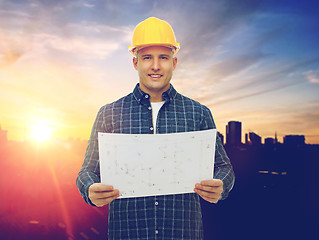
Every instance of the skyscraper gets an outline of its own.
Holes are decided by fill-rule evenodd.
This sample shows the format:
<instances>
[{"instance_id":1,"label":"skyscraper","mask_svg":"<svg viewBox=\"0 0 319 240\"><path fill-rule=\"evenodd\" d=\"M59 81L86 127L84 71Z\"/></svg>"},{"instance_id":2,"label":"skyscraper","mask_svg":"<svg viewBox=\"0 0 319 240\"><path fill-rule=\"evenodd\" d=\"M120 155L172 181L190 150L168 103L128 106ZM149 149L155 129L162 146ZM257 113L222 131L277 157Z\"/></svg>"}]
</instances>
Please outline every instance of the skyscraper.
<instances>
[{"instance_id":1,"label":"skyscraper","mask_svg":"<svg viewBox=\"0 0 319 240\"><path fill-rule=\"evenodd\" d=\"M230 121L226 127L226 144L229 145L240 145L241 143L242 125L242 123L237 121Z\"/></svg>"},{"instance_id":2,"label":"skyscraper","mask_svg":"<svg viewBox=\"0 0 319 240\"><path fill-rule=\"evenodd\" d=\"M284 137L284 143L285 145L294 146L301 146L305 145L305 136L303 135L287 135L285 136Z\"/></svg>"},{"instance_id":3,"label":"skyscraper","mask_svg":"<svg viewBox=\"0 0 319 240\"><path fill-rule=\"evenodd\" d=\"M249 132L249 138L252 145L261 145L261 137L255 133L253 132Z\"/></svg>"}]
</instances>

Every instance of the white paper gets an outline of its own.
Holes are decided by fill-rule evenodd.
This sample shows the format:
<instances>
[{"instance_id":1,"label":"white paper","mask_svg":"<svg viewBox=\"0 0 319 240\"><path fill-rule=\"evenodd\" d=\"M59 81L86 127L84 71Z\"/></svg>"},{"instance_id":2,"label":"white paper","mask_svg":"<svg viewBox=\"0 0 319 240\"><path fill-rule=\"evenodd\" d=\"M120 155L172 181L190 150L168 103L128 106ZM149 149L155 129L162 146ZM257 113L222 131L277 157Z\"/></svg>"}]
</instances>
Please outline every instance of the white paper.
<instances>
[{"instance_id":1,"label":"white paper","mask_svg":"<svg viewBox=\"0 0 319 240\"><path fill-rule=\"evenodd\" d=\"M165 134L125 134L103 133L98 133L100 163L101 183L107 185L111 185L120 191L120 198L187 193L193 192L196 183L213 178L214 163L216 136L216 129L202 131L181 133Z\"/></svg>"}]
</instances>

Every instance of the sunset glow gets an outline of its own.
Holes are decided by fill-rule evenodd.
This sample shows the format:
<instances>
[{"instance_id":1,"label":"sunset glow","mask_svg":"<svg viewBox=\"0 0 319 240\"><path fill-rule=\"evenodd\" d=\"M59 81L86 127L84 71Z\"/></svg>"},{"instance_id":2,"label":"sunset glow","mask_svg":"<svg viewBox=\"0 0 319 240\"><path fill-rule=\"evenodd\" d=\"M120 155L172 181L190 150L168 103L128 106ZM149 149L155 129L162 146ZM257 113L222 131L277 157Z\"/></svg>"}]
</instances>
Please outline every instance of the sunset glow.
<instances>
[{"instance_id":1,"label":"sunset glow","mask_svg":"<svg viewBox=\"0 0 319 240\"><path fill-rule=\"evenodd\" d=\"M218 131L225 135L225 127L229 121L234 120L243 122L243 134L251 130L263 137L273 137L276 131L280 142L286 134L305 134L306 143L319 144L319 80L318 15L310 4L298 5L296 1L288 5L263 1L259 5L248 1L241 8L226 1L204 1L200 4L196 1L181 4L177 1L164 1L160 6L171 6L159 8L156 1L137 1L127 2L125 7L118 3L104 4L93 1L64 2L44 1L1 1L0 6L0 107L1 111L0 122L1 126L8 131L8 139L12 141L20 141L28 138L25 121L30 114L42 118L53 118L59 120L59 125L55 130L54 137L62 139L75 138L87 140L98 110L103 105L114 101L131 92L138 81L138 75L132 64L132 57L127 49L130 44L135 25L147 17L154 16L168 21L172 26L181 48L177 55L178 63L171 83L182 94L198 101L211 109ZM39 133L34 133L37 139L50 139L50 132L41 138ZM131 9L140 9L137 13Z\"/></svg>"},{"instance_id":2,"label":"sunset glow","mask_svg":"<svg viewBox=\"0 0 319 240\"><path fill-rule=\"evenodd\" d=\"M226 152L232 164L236 179L235 184L226 201L212 205L201 200L204 239L312 239L317 233L319 210L319 183L318 179L319 157L319 0L292 1L262 0L224 1L212 0L125 0L121 1L101 0L42 1L36 0L0 0L0 188L2 194L0 208L0 239L40 240L96 240L107 239L109 206L95 207L86 204L77 187L76 180L79 172L89 168L82 168L94 122L101 107L130 94L139 80L139 73L134 69L132 56L129 52L135 25L152 16L167 21L173 28L180 49L176 55L178 60L171 82L175 89L181 94L197 101L210 109L218 132L222 134ZM239 139L239 130L226 135L226 125L231 121L241 122L241 144L227 144L232 137ZM160 221L158 238L165 237L162 230L165 221ZM87 179L98 181L99 174L95 175L91 172ZM136 237L147 228L141 224L141 231L135 231ZM172 233L180 235L180 229L176 227ZM159 210L167 207L159 202Z\"/></svg>"},{"instance_id":3,"label":"sunset glow","mask_svg":"<svg viewBox=\"0 0 319 240\"><path fill-rule=\"evenodd\" d=\"M30 138L35 140L40 143L51 139L53 130L52 128L44 124L39 124L31 127L31 131Z\"/></svg>"}]
</instances>

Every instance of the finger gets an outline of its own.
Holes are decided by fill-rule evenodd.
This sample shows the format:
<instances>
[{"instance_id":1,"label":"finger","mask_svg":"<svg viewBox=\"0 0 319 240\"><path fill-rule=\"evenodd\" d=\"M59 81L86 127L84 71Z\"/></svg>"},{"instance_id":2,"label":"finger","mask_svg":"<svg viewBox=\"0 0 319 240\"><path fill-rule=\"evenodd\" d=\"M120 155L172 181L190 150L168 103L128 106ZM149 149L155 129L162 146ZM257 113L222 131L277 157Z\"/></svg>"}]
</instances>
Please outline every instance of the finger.
<instances>
[{"instance_id":1,"label":"finger","mask_svg":"<svg viewBox=\"0 0 319 240\"><path fill-rule=\"evenodd\" d=\"M210 180L204 180L200 182L201 185L215 187L223 186L223 181L222 181L219 179L212 179Z\"/></svg>"},{"instance_id":2,"label":"finger","mask_svg":"<svg viewBox=\"0 0 319 240\"><path fill-rule=\"evenodd\" d=\"M209 192L198 189L194 189L195 192L202 196L209 198L219 198L221 195L221 193Z\"/></svg>"},{"instance_id":3,"label":"finger","mask_svg":"<svg viewBox=\"0 0 319 240\"><path fill-rule=\"evenodd\" d=\"M199 195L200 197L205 200L211 203L213 202L215 203L220 199L217 197L212 197L204 196L200 194Z\"/></svg>"},{"instance_id":4,"label":"finger","mask_svg":"<svg viewBox=\"0 0 319 240\"><path fill-rule=\"evenodd\" d=\"M221 187L215 187L205 186L198 184L196 184L195 187L197 189L210 193L222 194L223 190L223 187L219 186Z\"/></svg>"},{"instance_id":5,"label":"finger","mask_svg":"<svg viewBox=\"0 0 319 240\"><path fill-rule=\"evenodd\" d=\"M216 194L208 193L204 191L199 190L195 190L196 194L197 193L205 200L212 203L216 203L220 198L221 196L220 194Z\"/></svg>"},{"instance_id":6,"label":"finger","mask_svg":"<svg viewBox=\"0 0 319 240\"><path fill-rule=\"evenodd\" d=\"M99 200L110 198L111 198L115 197L119 195L119 190L115 190L113 191L105 192L101 192L89 191L89 197L94 204L94 201Z\"/></svg>"},{"instance_id":7,"label":"finger","mask_svg":"<svg viewBox=\"0 0 319 240\"><path fill-rule=\"evenodd\" d=\"M91 199L92 203L99 207L101 207L108 204L114 200L119 197L119 194L117 194L111 197L98 199Z\"/></svg>"},{"instance_id":8,"label":"finger","mask_svg":"<svg viewBox=\"0 0 319 240\"><path fill-rule=\"evenodd\" d=\"M119 190L113 190L115 191L105 192L101 192L95 193L95 198L98 199L103 199L117 197L115 196L119 195Z\"/></svg>"},{"instance_id":9,"label":"finger","mask_svg":"<svg viewBox=\"0 0 319 240\"><path fill-rule=\"evenodd\" d=\"M200 184L196 184L195 187L196 188L203 191L210 192L216 192L216 190L219 190L215 187L205 186Z\"/></svg>"},{"instance_id":10,"label":"finger","mask_svg":"<svg viewBox=\"0 0 319 240\"><path fill-rule=\"evenodd\" d=\"M113 186L109 185L104 185L100 183L94 183L96 184L92 184L89 189L96 192L112 191L113 191L114 187L113 189Z\"/></svg>"}]
</instances>

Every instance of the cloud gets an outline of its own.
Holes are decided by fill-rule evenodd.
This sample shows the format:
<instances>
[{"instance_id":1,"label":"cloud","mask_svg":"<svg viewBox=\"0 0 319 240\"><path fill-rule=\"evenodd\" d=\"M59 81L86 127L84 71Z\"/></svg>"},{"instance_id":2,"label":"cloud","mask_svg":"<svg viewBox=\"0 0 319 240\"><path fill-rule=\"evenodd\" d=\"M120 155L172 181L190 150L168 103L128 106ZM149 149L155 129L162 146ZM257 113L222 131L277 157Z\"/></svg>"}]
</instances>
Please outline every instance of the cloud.
<instances>
[{"instance_id":1,"label":"cloud","mask_svg":"<svg viewBox=\"0 0 319 240\"><path fill-rule=\"evenodd\" d=\"M276 86L272 87L271 87L259 90L254 90L247 93L237 94L238 95L227 94L228 97L230 95L231 97L222 98L219 100L218 100L208 103L209 106L216 106L227 103L236 101L255 96L258 96L263 94L272 92L276 91L303 83L304 82L297 82L299 81L291 83L274 85Z\"/></svg>"},{"instance_id":2,"label":"cloud","mask_svg":"<svg viewBox=\"0 0 319 240\"><path fill-rule=\"evenodd\" d=\"M307 16L302 16L296 11L291 11L291 6L272 7L272 3L267 3L256 0L238 0L235 5L232 0L218 1L205 0L199 1L165 0L145 1L141 0L127 1L76 0L72 1L32 0L28 1L0 1L0 72L12 70L13 77L10 79L3 74L1 81L9 85L2 89L2 95L6 94L6 99L23 102L23 98L27 98L31 107L42 102L52 108L58 108L60 113L70 115L79 103L87 105L80 111L73 113L79 117L83 111L95 113L96 106L112 99L110 95L114 93L114 98L124 93L123 86L131 84L131 78L136 71L129 72L131 62L125 62L129 57L126 50L131 40L134 25L150 16L156 16L168 21L173 27L178 41L181 45L181 50L178 54L178 67L174 74L173 84L184 94L221 111L222 116L227 111L229 117L244 117L243 107L250 113L251 108L258 109L260 103L270 107L289 101L302 105L305 99L315 99L315 88L311 89L311 95L306 93L309 87L319 83L319 73L316 69L319 61L313 46L304 43L309 40L313 41L315 33L307 35L301 34L297 41L295 35L308 26L304 20ZM299 94L295 94L296 88L300 86ZM255 121L255 116L251 116L251 123ZM272 93L281 90L278 95ZM238 108L238 114L233 112ZM266 123L271 124L271 120Z\"/></svg>"},{"instance_id":3,"label":"cloud","mask_svg":"<svg viewBox=\"0 0 319 240\"><path fill-rule=\"evenodd\" d=\"M95 11L100 9L91 7L95 2L72 1L68 2L62 1L45 1L45 3L38 1L33 1L21 3L6 2L0 3L2 7L0 13L0 66L4 66L13 63L20 58L26 56L29 58L59 58L63 60L68 58L89 59L104 59L115 51L118 50L121 44L129 45L132 32L131 28L124 25L118 25L103 23L103 21L97 22L93 19L86 19L91 13L91 8ZM104 7L104 14L109 17L108 10ZM84 9L86 14L79 15ZM78 21L78 16L84 16ZM88 5L83 8L83 4Z\"/></svg>"},{"instance_id":4,"label":"cloud","mask_svg":"<svg viewBox=\"0 0 319 240\"><path fill-rule=\"evenodd\" d=\"M319 84L319 71L308 71L310 72L306 72L305 75L308 80L310 83Z\"/></svg>"},{"instance_id":5,"label":"cloud","mask_svg":"<svg viewBox=\"0 0 319 240\"><path fill-rule=\"evenodd\" d=\"M136 10L128 0L125 4L116 4L111 1L73 1L67 2L61 1L46 1L43 3L40 1L32 1L22 4L18 4L10 3L11 8L4 11L6 15L6 21L0 21L10 23L11 31L17 15L24 15L24 20L15 26L23 29L23 22L32 27L26 31L25 34L36 35L33 46L39 47L42 50L46 48L45 44L52 49L57 49L63 51L76 51L81 55L89 56L100 58L103 54L107 55L118 48L120 44L124 41L128 43L131 39L133 20L128 28L119 24L125 22L119 17L126 13L129 16L127 22L132 16L132 11ZM202 54L207 55L211 55L219 45L229 34L232 30L239 26L248 19L256 11L259 1L244 1L239 5L233 4L229 1L219 2L206 0L201 2L199 5L197 1L163 1L156 1L153 3L137 1L133 4L143 5L142 11L144 15L158 15L164 17L166 16L168 21L173 23L179 35L183 50L181 54L186 56L184 63L190 62L191 65L199 60ZM89 49L89 45L95 46L90 53ZM183 11L175 11L182 6L183 6ZM87 14L80 15L84 9ZM66 47L61 46L64 40ZM96 23L98 17L101 23ZM72 20L77 18L77 24ZM12 9L17 9L13 14ZM157 8L159 4L162 8Z\"/></svg>"},{"instance_id":6,"label":"cloud","mask_svg":"<svg viewBox=\"0 0 319 240\"><path fill-rule=\"evenodd\" d=\"M83 6L88 8L92 8L96 6L95 5L91 3L83 3Z\"/></svg>"},{"instance_id":7,"label":"cloud","mask_svg":"<svg viewBox=\"0 0 319 240\"><path fill-rule=\"evenodd\" d=\"M210 72L208 71L198 75L205 80L190 81L188 85L184 83L191 89L190 96L193 97L207 105L214 107L223 104L234 102L251 97L258 97L258 96L270 93L297 85L306 83L307 81L302 73L301 73L304 68L308 68L319 62L319 58L287 62L279 62L269 65L268 61L257 61L263 57L257 57L246 61L244 55L240 58L227 59ZM258 62L254 67L254 61ZM182 80L177 82L179 83L183 81Z\"/></svg>"},{"instance_id":8,"label":"cloud","mask_svg":"<svg viewBox=\"0 0 319 240\"><path fill-rule=\"evenodd\" d=\"M289 76L294 74L306 67L310 66L315 63L319 63L319 58L315 58L313 59L301 60L293 62L276 64L276 65L263 68L261 65L262 70L260 73L256 71L246 75L246 79L237 84L232 87L231 92L237 92L241 90L254 87L258 89L263 86L271 84L276 87L281 87L276 85L284 84L285 86L290 84L289 80ZM296 82L304 82L303 77ZM296 83L290 83L293 85Z\"/></svg>"},{"instance_id":9,"label":"cloud","mask_svg":"<svg viewBox=\"0 0 319 240\"><path fill-rule=\"evenodd\" d=\"M59 24L55 25L44 19L39 23L32 19L26 17L23 22L30 27L26 28L22 28L23 24L21 22L0 28L0 67L8 65L13 63L24 55L29 58L59 58L63 60L68 58L89 59L104 59L118 49L121 44L128 45L132 29L125 27L115 27L104 24L100 24L92 22L67 23L63 25ZM10 19L14 19L20 12L6 12L6 20L12 23Z\"/></svg>"},{"instance_id":10,"label":"cloud","mask_svg":"<svg viewBox=\"0 0 319 240\"><path fill-rule=\"evenodd\" d=\"M187 3L178 1L174 4L176 5L166 4L170 7L165 7L155 11L167 17L169 21L173 23L175 31L180 38L177 40L181 42L181 50L180 55L185 59L192 59L193 62L200 61L200 62L205 61L207 56L213 56L218 52L218 48L232 35L234 30L239 29L256 13L259 1L243 1L237 4L233 4L232 1L202 1L199 5L197 1L188 1ZM175 8L179 8L182 3L183 7L183 11L175 11ZM169 15L172 10L174 14Z\"/></svg>"},{"instance_id":11,"label":"cloud","mask_svg":"<svg viewBox=\"0 0 319 240\"><path fill-rule=\"evenodd\" d=\"M264 56L260 54L250 55L246 54L248 55L235 56L231 58L227 59L224 59L216 63L215 63L208 69L207 74L208 75L205 82L208 83L205 85L214 85L219 82L226 78L234 75L240 72L257 63L257 62Z\"/></svg>"},{"instance_id":12,"label":"cloud","mask_svg":"<svg viewBox=\"0 0 319 240\"><path fill-rule=\"evenodd\" d=\"M78 57L82 59L101 59L105 58L113 52L117 50L119 46L120 42L115 42L94 38L87 38L79 36L74 36L66 38L59 36L50 34L42 33L34 35L33 42L33 50L35 50L35 53L43 54L48 53L48 55L56 53L57 54L62 53L67 54L71 54Z\"/></svg>"},{"instance_id":13,"label":"cloud","mask_svg":"<svg viewBox=\"0 0 319 240\"><path fill-rule=\"evenodd\" d=\"M0 34L0 68L6 66L10 65L17 61L25 52L25 49L12 41L8 41L5 37Z\"/></svg>"},{"instance_id":14,"label":"cloud","mask_svg":"<svg viewBox=\"0 0 319 240\"><path fill-rule=\"evenodd\" d=\"M298 106L292 104L280 107L271 112L269 112L269 116L277 116L277 118L273 120L275 125L278 126L278 130L281 127L284 134L305 134L307 138L307 136L314 136L319 134L319 112L315 110L319 108L319 103L311 101L305 101L302 105Z\"/></svg>"}]
</instances>

